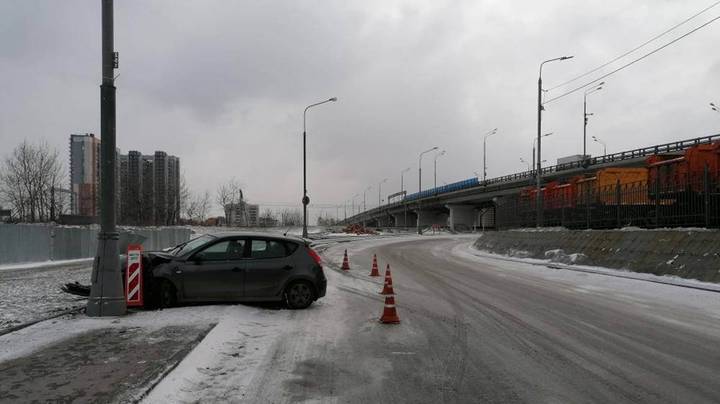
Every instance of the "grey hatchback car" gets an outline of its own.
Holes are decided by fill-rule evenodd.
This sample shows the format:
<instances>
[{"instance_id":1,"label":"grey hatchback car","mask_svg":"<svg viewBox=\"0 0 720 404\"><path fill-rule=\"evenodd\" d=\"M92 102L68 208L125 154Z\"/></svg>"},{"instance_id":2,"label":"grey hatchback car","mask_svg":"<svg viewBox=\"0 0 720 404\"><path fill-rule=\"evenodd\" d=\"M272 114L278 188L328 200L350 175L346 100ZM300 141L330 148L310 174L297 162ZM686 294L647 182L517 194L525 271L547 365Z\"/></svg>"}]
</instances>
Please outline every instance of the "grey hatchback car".
<instances>
[{"instance_id":1,"label":"grey hatchback car","mask_svg":"<svg viewBox=\"0 0 720 404\"><path fill-rule=\"evenodd\" d=\"M263 233L250 233L239 232L207 234L162 252L148 252L143 254L144 267L150 269L145 271L146 293L151 292L151 300L161 307L169 307L179 303L192 302L239 302L284 301L290 309L302 309L308 307L312 302L325 295L327 283L319 255L303 239Z\"/></svg>"}]
</instances>

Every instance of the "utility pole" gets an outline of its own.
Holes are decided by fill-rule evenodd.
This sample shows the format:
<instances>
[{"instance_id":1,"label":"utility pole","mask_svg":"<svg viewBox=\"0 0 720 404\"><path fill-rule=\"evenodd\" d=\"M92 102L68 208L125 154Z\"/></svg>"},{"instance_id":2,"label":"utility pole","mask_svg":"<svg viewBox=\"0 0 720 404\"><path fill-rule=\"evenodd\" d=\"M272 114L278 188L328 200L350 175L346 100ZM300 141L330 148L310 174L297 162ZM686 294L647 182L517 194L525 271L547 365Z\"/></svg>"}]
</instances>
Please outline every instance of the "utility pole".
<instances>
[{"instance_id":1,"label":"utility pole","mask_svg":"<svg viewBox=\"0 0 720 404\"><path fill-rule=\"evenodd\" d=\"M497 133L497 128L494 128L494 129L485 134L483 138L483 182L487 181L486 180L487 171L486 156L486 142L487 138Z\"/></svg>"},{"instance_id":2,"label":"utility pole","mask_svg":"<svg viewBox=\"0 0 720 404\"><path fill-rule=\"evenodd\" d=\"M541 153L541 126L542 112L544 108L542 104L542 68L544 64L549 62L566 60L571 58L574 56L565 56L546 60L541 63L539 68L538 85L537 119L537 150L536 167L537 171L536 176L536 227L540 228L542 224L541 195L541 186L542 178L541 164L542 160Z\"/></svg>"},{"instance_id":3,"label":"utility pole","mask_svg":"<svg viewBox=\"0 0 720 404\"><path fill-rule=\"evenodd\" d=\"M588 121L588 117L593 115L593 113L587 113L587 95L602 89L605 82L599 83L598 87L588 90L584 92L583 113L584 118L583 133L583 162L586 162L587 158L587 132L586 130Z\"/></svg>"},{"instance_id":4,"label":"utility pole","mask_svg":"<svg viewBox=\"0 0 720 404\"><path fill-rule=\"evenodd\" d=\"M98 237L97 252L93 267L91 289L86 312L90 317L107 316L120 316L127 312L119 261L118 241L119 237L116 227L115 195L116 185L115 177L116 153L115 122L116 114L114 76L114 70L117 66L117 55L114 51L113 0L102 0L102 74L101 97L101 205L100 231Z\"/></svg>"}]
</instances>

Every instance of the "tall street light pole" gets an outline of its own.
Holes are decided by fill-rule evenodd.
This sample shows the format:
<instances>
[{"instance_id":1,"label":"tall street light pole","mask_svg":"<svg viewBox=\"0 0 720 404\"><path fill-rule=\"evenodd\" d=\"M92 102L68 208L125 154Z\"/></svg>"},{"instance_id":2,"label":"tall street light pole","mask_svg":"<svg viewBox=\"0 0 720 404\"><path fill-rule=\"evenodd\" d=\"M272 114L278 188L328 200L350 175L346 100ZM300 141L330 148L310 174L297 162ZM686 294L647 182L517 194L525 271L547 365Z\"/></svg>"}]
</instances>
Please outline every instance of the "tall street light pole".
<instances>
[{"instance_id":1,"label":"tall street light pole","mask_svg":"<svg viewBox=\"0 0 720 404\"><path fill-rule=\"evenodd\" d=\"M372 187L373 186L369 186L363 193L363 212L365 212L367 211L366 202L366 195L367 191L369 191Z\"/></svg>"},{"instance_id":2,"label":"tall street light pole","mask_svg":"<svg viewBox=\"0 0 720 404\"><path fill-rule=\"evenodd\" d=\"M357 214L355 210L355 198L359 197L359 194L355 194L352 198L352 209L351 211L353 216L355 216Z\"/></svg>"},{"instance_id":3,"label":"tall street light pole","mask_svg":"<svg viewBox=\"0 0 720 404\"><path fill-rule=\"evenodd\" d=\"M96 257L94 261L91 288L86 311L88 316L95 317L124 315L126 311L126 304L120 267L118 243L119 236L116 227L116 200L115 196L116 184L115 177L116 157L116 105L114 79L114 70L117 66L117 55L114 51L113 0L102 0L101 6L102 24L102 73L100 117L101 121L101 214Z\"/></svg>"},{"instance_id":4,"label":"tall street light pole","mask_svg":"<svg viewBox=\"0 0 720 404\"><path fill-rule=\"evenodd\" d=\"M487 174L486 153L486 142L487 138L497 133L497 128L494 128L494 129L485 134L483 138L483 182L485 182Z\"/></svg>"},{"instance_id":5,"label":"tall street light pole","mask_svg":"<svg viewBox=\"0 0 720 404\"><path fill-rule=\"evenodd\" d=\"M583 113L584 117L583 122L584 120L583 131L583 163L587 158L587 145L586 147L587 139L587 133L586 128L587 130L588 117L594 114L590 113L587 113L587 95L591 94L598 91L602 89L605 82L601 82L598 87L587 90L584 93Z\"/></svg>"},{"instance_id":6,"label":"tall street light pole","mask_svg":"<svg viewBox=\"0 0 720 404\"><path fill-rule=\"evenodd\" d=\"M541 160L542 162L541 153L541 123L543 106L542 103L542 69L544 64L548 62L566 60L571 58L574 56L565 56L546 60L541 63L539 67L538 88L538 92L537 113L538 117L537 122L537 158L536 193L536 211L537 215L536 222L536 227L540 227L542 223L541 200Z\"/></svg>"},{"instance_id":7,"label":"tall street light pole","mask_svg":"<svg viewBox=\"0 0 720 404\"><path fill-rule=\"evenodd\" d=\"M436 146L420 153L419 158L418 173L419 171L419 189L418 193L422 191L422 156L425 154L438 149L438 147ZM422 199L418 198L417 221L417 230L418 234L422 234L420 216L421 218L421 211L420 207Z\"/></svg>"},{"instance_id":8,"label":"tall street light pole","mask_svg":"<svg viewBox=\"0 0 720 404\"><path fill-rule=\"evenodd\" d=\"M381 205L381 185L387 181L388 179L389 178L384 178L378 185L378 209Z\"/></svg>"},{"instance_id":9,"label":"tall street light pole","mask_svg":"<svg viewBox=\"0 0 720 404\"><path fill-rule=\"evenodd\" d=\"M404 191L404 186L403 177L404 173L410 170L410 166L408 168L401 170L400 175L401 173L401 190L400 190L403 200L405 195L402 195ZM403 227L407 227L407 203L403 203L404 209L404 223Z\"/></svg>"},{"instance_id":10,"label":"tall street light pole","mask_svg":"<svg viewBox=\"0 0 720 404\"><path fill-rule=\"evenodd\" d=\"M602 144L604 148L604 156L607 156L607 148L606 143L595 136L592 136L592 139L596 142Z\"/></svg>"},{"instance_id":11,"label":"tall street light pole","mask_svg":"<svg viewBox=\"0 0 720 404\"><path fill-rule=\"evenodd\" d=\"M325 103L332 102L336 102L338 98L334 97L324 101L309 105L304 109L303 116L303 190L303 196L302 200L303 208L303 232L302 234L305 239L308 235L307 228L307 207L310 201L307 192L306 148L306 116L308 109Z\"/></svg>"},{"instance_id":12,"label":"tall street light pole","mask_svg":"<svg viewBox=\"0 0 720 404\"><path fill-rule=\"evenodd\" d=\"M403 181L404 173L410 170L410 167L409 167L405 169L404 169L400 172L401 176L401 188L400 192L402 193L404 190L404 183Z\"/></svg>"},{"instance_id":13,"label":"tall street light pole","mask_svg":"<svg viewBox=\"0 0 720 404\"><path fill-rule=\"evenodd\" d=\"M437 159L442 156L446 154L446 151L444 150L439 153L436 154L434 158L434 188L437 188Z\"/></svg>"},{"instance_id":14,"label":"tall street light pole","mask_svg":"<svg viewBox=\"0 0 720 404\"><path fill-rule=\"evenodd\" d=\"M438 149L438 147L437 146L422 152L419 156L419 189L418 193L422 191L422 174L421 176L422 170L422 156L425 154Z\"/></svg>"}]
</instances>

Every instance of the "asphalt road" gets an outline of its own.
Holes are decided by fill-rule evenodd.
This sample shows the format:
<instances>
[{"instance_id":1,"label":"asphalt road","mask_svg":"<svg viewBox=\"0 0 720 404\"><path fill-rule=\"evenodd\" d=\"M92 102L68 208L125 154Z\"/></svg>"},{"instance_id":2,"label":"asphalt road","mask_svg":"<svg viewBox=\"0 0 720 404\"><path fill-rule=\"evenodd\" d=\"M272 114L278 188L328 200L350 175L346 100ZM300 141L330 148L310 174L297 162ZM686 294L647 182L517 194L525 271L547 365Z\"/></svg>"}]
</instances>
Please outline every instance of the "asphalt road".
<instances>
[{"instance_id":1,"label":"asphalt road","mask_svg":"<svg viewBox=\"0 0 720 404\"><path fill-rule=\"evenodd\" d=\"M262 363L244 398L251 402L295 402L300 401L365 403L371 402L608 403L629 402L720 403L720 294L626 279L540 268L525 264L475 259L451 251L468 247L470 238L424 238L403 241L381 240L338 244L325 250L323 256L334 267L339 266L343 249L349 248L352 270L347 274L328 269L330 284L328 296L307 310L292 312L293 320ZM376 322L384 304L377 294L381 288L378 280L367 277L373 252L378 255L382 267L391 264L401 325L383 325Z\"/></svg>"}]
</instances>

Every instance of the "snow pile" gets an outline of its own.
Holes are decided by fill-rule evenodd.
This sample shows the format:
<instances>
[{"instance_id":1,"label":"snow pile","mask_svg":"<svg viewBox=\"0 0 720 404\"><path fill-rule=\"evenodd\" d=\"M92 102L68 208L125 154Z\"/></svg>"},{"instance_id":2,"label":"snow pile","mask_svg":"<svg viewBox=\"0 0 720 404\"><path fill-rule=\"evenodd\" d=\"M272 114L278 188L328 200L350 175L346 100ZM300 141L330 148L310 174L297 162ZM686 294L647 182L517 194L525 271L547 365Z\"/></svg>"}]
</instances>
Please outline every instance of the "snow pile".
<instances>
[{"instance_id":1,"label":"snow pile","mask_svg":"<svg viewBox=\"0 0 720 404\"><path fill-rule=\"evenodd\" d=\"M566 254L562 249L547 250L544 255L546 259L547 259L551 262L569 264L573 264L585 262L587 260L587 256L585 254L579 253Z\"/></svg>"}]
</instances>

